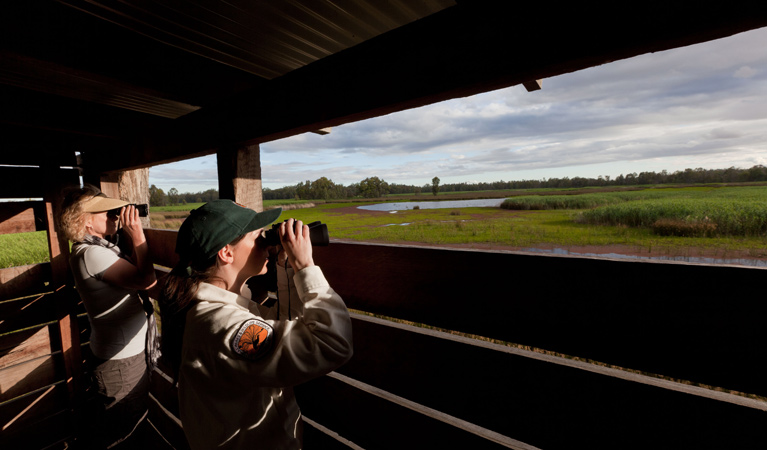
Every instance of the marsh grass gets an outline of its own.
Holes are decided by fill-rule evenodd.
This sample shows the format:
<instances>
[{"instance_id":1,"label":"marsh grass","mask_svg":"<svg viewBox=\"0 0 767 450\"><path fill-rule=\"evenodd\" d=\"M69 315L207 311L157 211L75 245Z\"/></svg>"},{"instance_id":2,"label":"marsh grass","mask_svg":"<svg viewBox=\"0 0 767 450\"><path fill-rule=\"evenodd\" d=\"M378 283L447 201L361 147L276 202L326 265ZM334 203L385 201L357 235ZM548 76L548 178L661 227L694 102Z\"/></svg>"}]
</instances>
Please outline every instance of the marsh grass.
<instances>
[{"instance_id":1,"label":"marsh grass","mask_svg":"<svg viewBox=\"0 0 767 450\"><path fill-rule=\"evenodd\" d=\"M767 188L760 186L731 188L712 190L691 190L672 192L661 198L627 201L582 212L577 220L594 225L622 225L655 229L664 234L704 236L761 237L767 236Z\"/></svg>"}]
</instances>

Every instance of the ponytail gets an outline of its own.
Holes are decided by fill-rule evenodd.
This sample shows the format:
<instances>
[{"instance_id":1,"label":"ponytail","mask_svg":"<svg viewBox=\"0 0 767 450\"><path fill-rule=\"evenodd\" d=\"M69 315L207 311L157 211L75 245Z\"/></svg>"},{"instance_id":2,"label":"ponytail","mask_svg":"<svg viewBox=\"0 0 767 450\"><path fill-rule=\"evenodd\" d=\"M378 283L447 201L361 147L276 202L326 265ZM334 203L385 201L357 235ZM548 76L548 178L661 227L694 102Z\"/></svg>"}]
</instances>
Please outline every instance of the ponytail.
<instances>
[{"instance_id":1,"label":"ponytail","mask_svg":"<svg viewBox=\"0 0 767 450\"><path fill-rule=\"evenodd\" d=\"M181 361L181 356L186 319L186 315L193 305L200 283L212 281L219 278L215 275L218 268L217 263L213 259L206 269L198 271L193 268L189 268L190 273L178 274L174 269L166 278L159 300L161 319L161 350L163 357L170 367L173 377L177 382Z\"/></svg>"}]
</instances>

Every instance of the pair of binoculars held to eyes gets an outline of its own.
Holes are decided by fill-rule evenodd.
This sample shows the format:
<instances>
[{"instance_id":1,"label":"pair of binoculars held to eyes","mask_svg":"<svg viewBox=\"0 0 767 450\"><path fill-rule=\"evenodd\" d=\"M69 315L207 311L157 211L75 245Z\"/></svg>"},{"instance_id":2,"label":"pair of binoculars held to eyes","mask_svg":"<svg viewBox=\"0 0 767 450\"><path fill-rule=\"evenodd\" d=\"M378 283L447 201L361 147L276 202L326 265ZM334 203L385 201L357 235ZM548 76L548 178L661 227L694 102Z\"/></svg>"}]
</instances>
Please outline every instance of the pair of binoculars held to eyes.
<instances>
[{"instance_id":1,"label":"pair of binoculars held to eyes","mask_svg":"<svg viewBox=\"0 0 767 450\"><path fill-rule=\"evenodd\" d=\"M148 217L149 213L148 211L149 207L148 204L132 204L136 209L139 213L139 217ZM107 215L119 216L120 212L123 207L120 207L107 211ZM130 206L129 204L125 206Z\"/></svg>"},{"instance_id":2,"label":"pair of binoculars held to eyes","mask_svg":"<svg viewBox=\"0 0 767 450\"><path fill-rule=\"evenodd\" d=\"M317 221L307 224L309 228L311 244L314 246L325 246L329 245L329 235L327 226L319 221ZM275 224L269 229L264 231L263 236L267 246L275 246L281 244L278 231L280 224ZM294 222L294 231L297 224L297 222Z\"/></svg>"}]
</instances>

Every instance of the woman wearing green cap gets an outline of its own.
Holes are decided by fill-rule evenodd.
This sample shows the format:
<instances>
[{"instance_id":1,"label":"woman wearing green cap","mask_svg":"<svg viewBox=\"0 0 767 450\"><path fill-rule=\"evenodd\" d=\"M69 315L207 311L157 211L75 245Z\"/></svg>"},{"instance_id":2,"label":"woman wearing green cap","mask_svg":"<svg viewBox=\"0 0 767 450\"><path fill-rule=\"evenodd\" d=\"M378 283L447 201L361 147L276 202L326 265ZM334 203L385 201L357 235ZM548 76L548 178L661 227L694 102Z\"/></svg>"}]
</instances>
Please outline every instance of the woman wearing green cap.
<instances>
[{"instance_id":1,"label":"woman wearing green cap","mask_svg":"<svg viewBox=\"0 0 767 450\"><path fill-rule=\"evenodd\" d=\"M148 289L156 283L155 273L138 213L134 206L125 201L107 197L92 185L70 188L65 195L59 220L59 228L66 237L73 242L70 263L78 293L82 299L91 325L89 366L96 399L89 404L94 410L86 409L83 424L86 431L78 439L79 443L88 448L107 448L128 438L147 414L149 375L147 340L155 326L151 301L139 295L140 291ZM123 243L118 242L118 235L123 236Z\"/></svg>"},{"instance_id":2,"label":"woman wearing green cap","mask_svg":"<svg viewBox=\"0 0 767 450\"><path fill-rule=\"evenodd\" d=\"M258 213L228 200L217 200L192 211L179 230L176 247L180 260L169 276L161 297L163 354L175 366L178 382L181 422L192 449L224 448L229 449L254 448L283 449L301 448L301 415L293 394L292 386L330 372L347 361L352 356L352 338L349 314L341 298L331 287L313 261L309 227L291 218L279 225L281 247L267 248L262 232L282 213L279 209ZM268 308L242 295L247 279L266 272L270 250L279 253L280 266L287 260L291 269L278 272L284 285L292 274L293 290L280 289L279 305Z\"/></svg>"}]
</instances>

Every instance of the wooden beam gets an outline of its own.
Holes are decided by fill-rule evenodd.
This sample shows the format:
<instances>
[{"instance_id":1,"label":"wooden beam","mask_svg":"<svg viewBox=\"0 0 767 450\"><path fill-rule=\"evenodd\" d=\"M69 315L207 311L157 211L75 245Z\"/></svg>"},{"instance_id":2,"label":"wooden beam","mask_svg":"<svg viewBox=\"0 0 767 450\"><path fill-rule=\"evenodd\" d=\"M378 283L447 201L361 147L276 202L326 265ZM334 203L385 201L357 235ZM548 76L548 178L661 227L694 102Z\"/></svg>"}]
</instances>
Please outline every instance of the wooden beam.
<instances>
[{"instance_id":1,"label":"wooden beam","mask_svg":"<svg viewBox=\"0 0 767 450\"><path fill-rule=\"evenodd\" d=\"M77 169L49 169L45 174L39 167L6 167L0 166L0 198L14 198L25 199L42 198L45 194L47 185L58 179L65 179L73 182L78 182L79 172Z\"/></svg>"},{"instance_id":2,"label":"wooden beam","mask_svg":"<svg viewBox=\"0 0 767 450\"><path fill-rule=\"evenodd\" d=\"M46 283L50 281L50 263L42 263L40 264L29 265L0 269L0 301L21 297L27 294L40 293L46 290ZM0 324L8 318L4 316L0 321Z\"/></svg>"},{"instance_id":3,"label":"wooden beam","mask_svg":"<svg viewBox=\"0 0 767 450\"><path fill-rule=\"evenodd\" d=\"M539 80L530 80L522 83L528 92L539 90L542 88L542 80L538 79Z\"/></svg>"},{"instance_id":4,"label":"wooden beam","mask_svg":"<svg viewBox=\"0 0 767 450\"><path fill-rule=\"evenodd\" d=\"M42 202L2 202L0 205L0 234L18 233L39 231L43 230L44 216L44 206Z\"/></svg>"}]
</instances>

